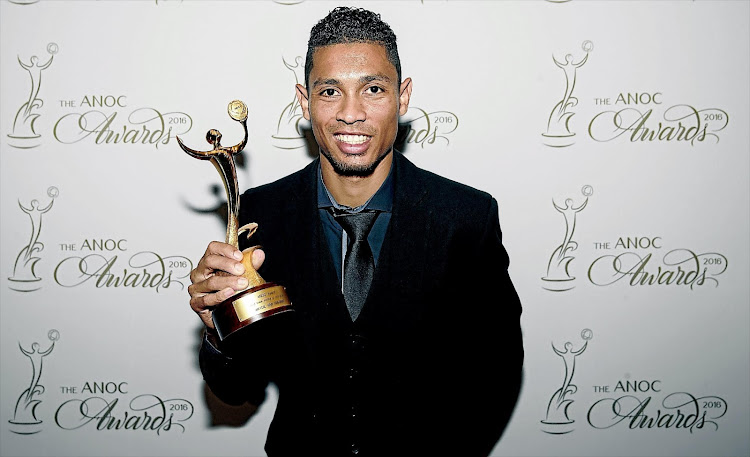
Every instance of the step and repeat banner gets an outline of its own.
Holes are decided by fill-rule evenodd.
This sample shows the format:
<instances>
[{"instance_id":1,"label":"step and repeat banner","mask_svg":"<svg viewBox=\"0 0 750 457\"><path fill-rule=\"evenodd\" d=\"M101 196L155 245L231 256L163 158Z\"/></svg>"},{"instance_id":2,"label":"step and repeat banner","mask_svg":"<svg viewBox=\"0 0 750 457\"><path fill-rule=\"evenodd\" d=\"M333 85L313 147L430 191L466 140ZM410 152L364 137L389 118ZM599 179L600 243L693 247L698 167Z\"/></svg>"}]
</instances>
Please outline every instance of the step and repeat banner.
<instances>
[{"instance_id":1,"label":"step and repeat banner","mask_svg":"<svg viewBox=\"0 0 750 457\"><path fill-rule=\"evenodd\" d=\"M514 416L492 456L747 456L750 449L750 1L420 1L361 2L381 14L397 33L404 75L412 77L415 91L398 141L407 157L418 165L496 196L512 278L524 306L522 323L526 352L523 386ZM0 0L0 361L0 455L5 456L260 456L278 395L272 385L260 408L222 406L205 387L196 360L202 325L188 306L188 275L210 240L224 238L225 197L220 177L208 163L190 158L177 146L177 135L194 149L204 149L207 129L220 129L226 145L240 142L243 129L226 115L227 102L238 98L248 103L250 140L237 166L241 188L265 184L301 168L316 155L293 86L302 80L309 28L339 3L316 1L66 1ZM505 361L500 353L494 363L502 370Z\"/></svg>"}]
</instances>

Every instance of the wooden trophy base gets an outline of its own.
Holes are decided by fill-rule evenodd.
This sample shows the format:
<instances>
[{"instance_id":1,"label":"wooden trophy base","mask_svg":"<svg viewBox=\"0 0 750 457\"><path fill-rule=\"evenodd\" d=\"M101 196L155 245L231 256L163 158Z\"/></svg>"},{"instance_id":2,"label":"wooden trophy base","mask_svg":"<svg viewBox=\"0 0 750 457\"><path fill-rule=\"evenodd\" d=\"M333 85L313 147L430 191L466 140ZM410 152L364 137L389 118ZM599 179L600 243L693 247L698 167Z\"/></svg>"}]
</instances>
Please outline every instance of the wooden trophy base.
<instances>
[{"instance_id":1,"label":"wooden trophy base","mask_svg":"<svg viewBox=\"0 0 750 457\"><path fill-rule=\"evenodd\" d=\"M213 321L221 341L243 328L266 317L280 313L292 311L291 303L284 287L269 282L241 292L227 299L215 307L212 315Z\"/></svg>"}]
</instances>

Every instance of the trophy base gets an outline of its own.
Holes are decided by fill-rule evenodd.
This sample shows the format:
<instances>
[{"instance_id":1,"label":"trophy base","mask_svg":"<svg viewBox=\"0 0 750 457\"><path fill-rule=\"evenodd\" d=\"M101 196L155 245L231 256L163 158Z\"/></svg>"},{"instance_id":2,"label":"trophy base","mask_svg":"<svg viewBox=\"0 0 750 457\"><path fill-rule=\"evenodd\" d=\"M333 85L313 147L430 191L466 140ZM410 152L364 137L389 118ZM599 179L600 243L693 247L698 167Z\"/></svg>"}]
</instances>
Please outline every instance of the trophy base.
<instances>
[{"instance_id":1,"label":"trophy base","mask_svg":"<svg viewBox=\"0 0 750 457\"><path fill-rule=\"evenodd\" d=\"M220 340L223 341L231 335L243 328L266 317L293 310L284 287L271 283L266 283L238 293L219 304L213 311L212 318Z\"/></svg>"}]
</instances>

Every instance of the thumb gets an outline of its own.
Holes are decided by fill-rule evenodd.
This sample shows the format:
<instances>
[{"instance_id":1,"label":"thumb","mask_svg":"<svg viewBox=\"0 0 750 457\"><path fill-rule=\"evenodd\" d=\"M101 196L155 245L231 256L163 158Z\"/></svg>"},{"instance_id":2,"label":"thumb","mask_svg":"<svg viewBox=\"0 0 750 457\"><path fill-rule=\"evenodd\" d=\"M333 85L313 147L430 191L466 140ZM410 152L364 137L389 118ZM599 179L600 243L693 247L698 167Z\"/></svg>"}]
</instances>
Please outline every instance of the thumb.
<instances>
[{"instance_id":1,"label":"thumb","mask_svg":"<svg viewBox=\"0 0 750 457\"><path fill-rule=\"evenodd\" d=\"M257 270L261 267L265 259L265 254L263 250L259 248L257 248L253 250L252 255L252 261L253 267L256 271Z\"/></svg>"}]
</instances>

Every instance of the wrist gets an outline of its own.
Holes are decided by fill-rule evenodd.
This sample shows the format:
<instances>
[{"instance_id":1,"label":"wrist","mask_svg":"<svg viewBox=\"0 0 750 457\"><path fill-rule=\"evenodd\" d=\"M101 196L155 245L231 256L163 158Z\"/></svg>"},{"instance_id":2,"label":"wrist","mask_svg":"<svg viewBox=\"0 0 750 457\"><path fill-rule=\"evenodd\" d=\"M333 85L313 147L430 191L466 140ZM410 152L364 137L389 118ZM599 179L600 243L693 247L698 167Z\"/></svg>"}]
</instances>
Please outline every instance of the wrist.
<instances>
[{"instance_id":1,"label":"wrist","mask_svg":"<svg viewBox=\"0 0 750 457\"><path fill-rule=\"evenodd\" d=\"M205 338L214 348L218 350L221 342L219 336L218 332L215 328L205 327Z\"/></svg>"}]
</instances>

